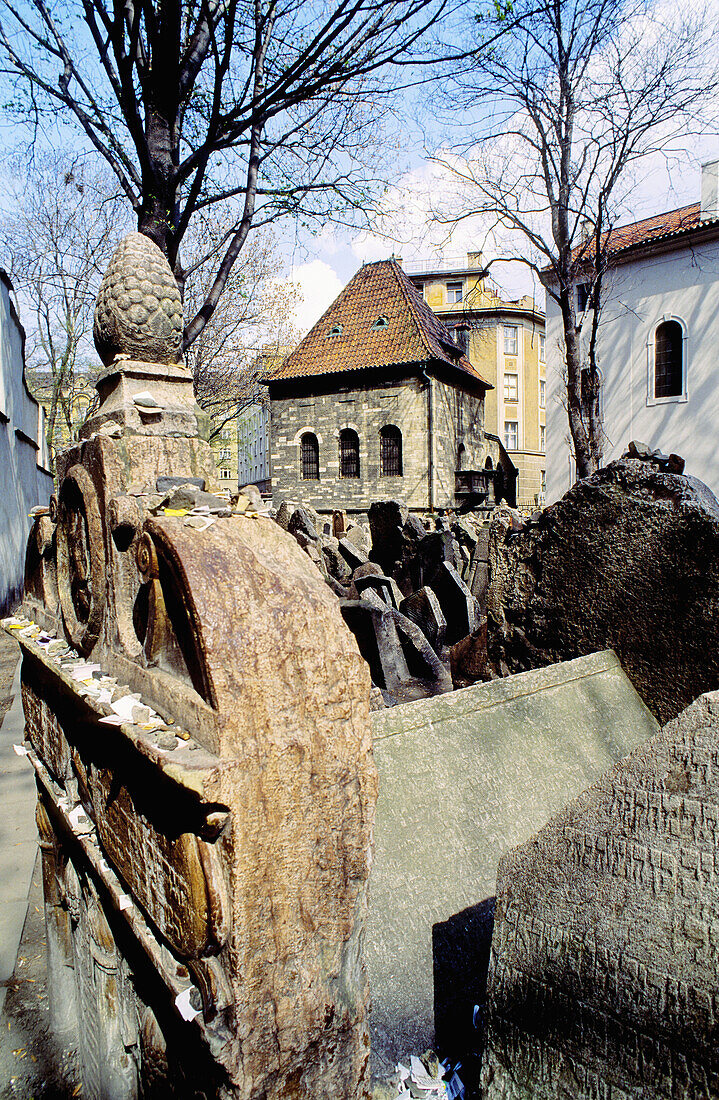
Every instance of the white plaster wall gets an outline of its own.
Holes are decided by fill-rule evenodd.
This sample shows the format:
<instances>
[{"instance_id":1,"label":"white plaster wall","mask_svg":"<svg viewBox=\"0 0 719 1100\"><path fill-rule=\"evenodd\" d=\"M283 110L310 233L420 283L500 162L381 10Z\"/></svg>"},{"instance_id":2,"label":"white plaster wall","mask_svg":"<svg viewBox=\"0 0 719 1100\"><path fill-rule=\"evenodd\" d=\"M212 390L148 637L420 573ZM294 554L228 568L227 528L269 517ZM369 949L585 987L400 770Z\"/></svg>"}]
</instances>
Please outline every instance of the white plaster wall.
<instances>
[{"instance_id":1,"label":"white plaster wall","mask_svg":"<svg viewBox=\"0 0 719 1100\"><path fill-rule=\"evenodd\" d=\"M622 264L607 278L598 347L600 368L604 377L603 412L607 440L603 463L619 458L632 438L686 458L686 472L699 478L719 495L719 241L691 248L685 247L663 256ZM567 414L560 401L563 388L561 324L557 306L547 294L547 502L556 500L571 486ZM669 400L661 404L648 405L648 348L657 325L667 316L683 321L687 334L687 400Z\"/></svg>"},{"instance_id":2,"label":"white plaster wall","mask_svg":"<svg viewBox=\"0 0 719 1100\"><path fill-rule=\"evenodd\" d=\"M53 480L46 468L46 450L42 409L29 393L24 380L23 332L11 306L10 285L6 277L0 272L0 612L4 612L21 599L24 567L25 547L30 526L28 511L37 504L46 504L53 490Z\"/></svg>"}]
</instances>

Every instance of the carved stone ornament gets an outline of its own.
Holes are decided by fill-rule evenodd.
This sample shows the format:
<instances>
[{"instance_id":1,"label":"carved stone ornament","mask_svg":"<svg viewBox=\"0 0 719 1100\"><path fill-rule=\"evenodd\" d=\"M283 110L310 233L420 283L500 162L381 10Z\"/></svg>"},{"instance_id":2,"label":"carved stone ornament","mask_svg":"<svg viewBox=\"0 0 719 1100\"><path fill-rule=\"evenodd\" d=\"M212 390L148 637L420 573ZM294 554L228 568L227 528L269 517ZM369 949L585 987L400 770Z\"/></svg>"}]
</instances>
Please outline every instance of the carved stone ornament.
<instances>
[{"instance_id":1,"label":"carved stone ornament","mask_svg":"<svg viewBox=\"0 0 719 1100\"><path fill-rule=\"evenodd\" d=\"M97 350L104 364L109 365L118 355L158 363L173 364L182 362L182 346L183 326L181 297L174 277L164 254L147 236L132 232L120 242L111 259L99 291L94 318L94 339Z\"/></svg>"}]
</instances>

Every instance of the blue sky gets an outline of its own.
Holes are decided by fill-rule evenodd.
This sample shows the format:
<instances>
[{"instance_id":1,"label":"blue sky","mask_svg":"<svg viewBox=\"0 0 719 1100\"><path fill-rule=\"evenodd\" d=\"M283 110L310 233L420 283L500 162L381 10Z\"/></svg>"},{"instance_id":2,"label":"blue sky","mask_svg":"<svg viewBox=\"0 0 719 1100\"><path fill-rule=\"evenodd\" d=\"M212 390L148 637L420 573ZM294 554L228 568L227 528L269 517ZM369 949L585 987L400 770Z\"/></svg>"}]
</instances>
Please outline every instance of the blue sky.
<instances>
[{"instance_id":1,"label":"blue sky","mask_svg":"<svg viewBox=\"0 0 719 1100\"><path fill-rule=\"evenodd\" d=\"M301 239L282 232L283 250L289 265L289 278L299 283L304 299L297 309L297 324L304 333L313 325L362 263L397 255L408 261L442 255L460 256L483 241L482 226L475 223L464 223L448 236L447 227L433 223L431 211L442 188L443 174L430 160L418 155L415 160L388 190L385 217L378 222L377 232L362 232L329 225L316 236ZM702 161L719 158L719 139L718 135L699 140L693 139L688 147L675 149L670 157L657 155L644 163L623 204L622 223L698 201L700 196L700 168ZM514 264L493 268L493 277L510 297L534 290L539 298L541 291L521 266Z\"/></svg>"}]
</instances>

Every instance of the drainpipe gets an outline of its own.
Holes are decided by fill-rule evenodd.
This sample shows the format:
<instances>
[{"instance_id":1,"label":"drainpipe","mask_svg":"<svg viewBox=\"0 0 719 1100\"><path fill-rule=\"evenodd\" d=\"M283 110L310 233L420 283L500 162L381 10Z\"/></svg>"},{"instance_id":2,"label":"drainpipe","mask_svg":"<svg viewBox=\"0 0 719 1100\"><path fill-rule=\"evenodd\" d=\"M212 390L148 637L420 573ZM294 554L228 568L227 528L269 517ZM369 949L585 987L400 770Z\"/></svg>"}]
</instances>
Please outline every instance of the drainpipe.
<instances>
[{"instance_id":1,"label":"drainpipe","mask_svg":"<svg viewBox=\"0 0 719 1100\"><path fill-rule=\"evenodd\" d=\"M427 387L427 427L428 449L428 508L429 512L433 512L434 508L433 501L433 410L431 381L424 368L421 371L421 375L425 382Z\"/></svg>"}]
</instances>

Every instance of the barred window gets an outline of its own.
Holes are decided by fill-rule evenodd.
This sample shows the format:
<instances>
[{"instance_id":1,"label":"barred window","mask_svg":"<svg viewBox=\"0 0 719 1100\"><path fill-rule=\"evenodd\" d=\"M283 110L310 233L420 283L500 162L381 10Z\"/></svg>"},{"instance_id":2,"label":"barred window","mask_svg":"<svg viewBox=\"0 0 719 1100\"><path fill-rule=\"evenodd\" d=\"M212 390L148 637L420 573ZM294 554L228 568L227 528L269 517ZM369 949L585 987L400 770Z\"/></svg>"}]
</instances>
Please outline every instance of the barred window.
<instances>
[{"instance_id":1,"label":"barred window","mask_svg":"<svg viewBox=\"0 0 719 1100\"><path fill-rule=\"evenodd\" d=\"M386 425L380 431L380 456L381 460L380 467L380 476L402 476L402 433L396 426Z\"/></svg>"},{"instance_id":2,"label":"barred window","mask_svg":"<svg viewBox=\"0 0 719 1100\"><path fill-rule=\"evenodd\" d=\"M343 429L339 435L339 450L340 476L344 478L360 478L359 440L357 433L351 429Z\"/></svg>"},{"instance_id":3,"label":"barred window","mask_svg":"<svg viewBox=\"0 0 719 1100\"><path fill-rule=\"evenodd\" d=\"M313 433L307 432L301 438L301 474L303 479L319 480L319 447L317 438Z\"/></svg>"},{"instance_id":4,"label":"barred window","mask_svg":"<svg viewBox=\"0 0 719 1100\"><path fill-rule=\"evenodd\" d=\"M676 321L671 320L662 323L657 327L655 335L655 376L654 397L659 398L681 396L683 391L683 333L681 325Z\"/></svg>"}]
</instances>

